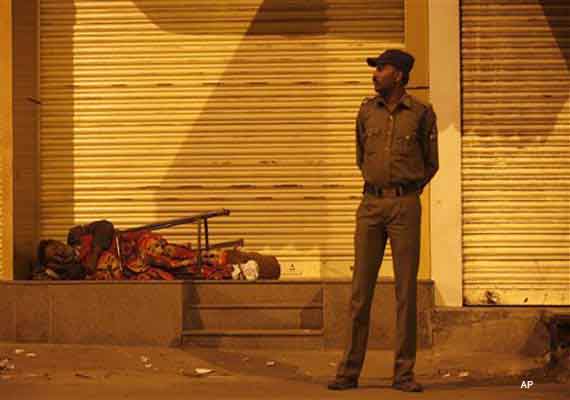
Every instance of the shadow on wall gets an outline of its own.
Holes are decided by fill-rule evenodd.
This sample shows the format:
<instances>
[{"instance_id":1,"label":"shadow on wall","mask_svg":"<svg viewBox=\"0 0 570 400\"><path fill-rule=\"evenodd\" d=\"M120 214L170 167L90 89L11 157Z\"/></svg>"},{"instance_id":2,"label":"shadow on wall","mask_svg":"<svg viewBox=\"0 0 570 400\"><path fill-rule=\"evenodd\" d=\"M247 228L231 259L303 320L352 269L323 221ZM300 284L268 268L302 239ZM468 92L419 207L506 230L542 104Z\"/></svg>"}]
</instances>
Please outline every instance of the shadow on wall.
<instances>
[{"instance_id":1,"label":"shadow on wall","mask_svg":"<svg viewBox=\"0 0 570 400\"><path fill-rule=\"evenodd\" d=\"M318 37L327 33L326 21L327 1L291 2L280 0L264 0L251 17L238 22L243 12L238 6L213 6L187 18L176 16L174 20L165 17L164 12L171 11L149 7L147 2L134 0L138 8L162 30L182 36L186 35L203 36L205 44L212 43L212 48L221 50L219 66L206 59L202 60L208 87L196 89L211 89L208 95L188 93L189 98L195 97L201 108L188 111L197 114L189 125L177 152L155 194L155 204L180 204L191 213L224 207L231 210L232 216L221 223L229 223L224 227L226 236L215 241L229 240L245 236L245 246L251 245L250 235L272 229L271 217L279 218L281 210L276 210L275 196L292 189L304 189L293 178L284 180L289 168L294 168L279 152L289 154L304 154L303 145L292 138L281 136L279 130L302 123L295 116L296 110L284 114L280 108L284 100L299 101L298 95L290 95L283 85L301 73L285 66L293 57L282 52L284 42L293 42L300 37ZM277 46L260 46L257 40L261 37L277 40ZM311 124L326 127L326 115L312 117ZM231 222L240 221L257 221L241 231ZM216 44L220 37L229 38L227 46ZM183 2L183 7L188 8L191 2ZM213 220L213 232L218 231ZM327 176L320 176L324 184ZM307 87L315 82L306 82ZM187 182L182 188L180 182ZM210 73L218 68L218 73ZM205 17L210 20L198 20Z\"/></svg>"},{"instance_id":2,"label":"shadow on wall","mask_svg":"<svg viewBox=\"0 0 570 400\"><path fill-rule=\"evenodd\" d=\"M216 81L202 84L215 87L204 101L198 116L188 130L181 149L189 149L190 152L179 151L170 168L173 173L167 173L163 183L167 184L171 175L182 168L195 167L195 149L199 148L203 132L219 142L220 149L219 160L224 163L213 162L208 164L208 170L215 175L218 169L224 172L233 161L227 159L227 147L239 147L238 141L247 141L255 145L264 144L263 140L247 132L249 128L254 131L264 126L269 136L272 128L268 115L278 112L272 104L282 99L283 91L279 91L279 82L283 77L283 62L290 61L291 56L279 63L274 54L276 50L270 46L253 46L249 40L261 36L281 38L292 41L301 36L319 36L327 33L326 20L327 0L318 0L303 2L292 2L281 0L264 0L250 20L249 26L241 34L241 27L225 27L235 22L231 7L213 6L211 11L202 11L201 15L211 15L211 21L195 20L186 21L183 17L172 20L163 15L168 10L154 8L147 2L134 0L135 5L162 30L179 35L203 35L205 43L223 35L237 36L241 35L240 42L234 50L230 43L227 50L232 52L231 58L220 58L220 65L225 65L222 73L215 77ZM251 171L258 170L264 165L270 165L274 168L287 168L286 164L278 166L271 156L255 151L252 145L252 152L241 152L236 158L250 156L245 171L236 178L234 191L252 187L256 178ZM247 72L260 69L249 60L254 50L256 60L261 60L266 68L261 78ZM282 114L276 117L282 124L293 125L298 123L294 117ZM189 173L187 190L206 189L205 185L191 185L195 173ZM218 201L224 202L231 199L224 197L211 197L209 203L215 208L225 204L213 205ZM233 96L242 99L242 104L227 103ZM161 192L164 185L157 192L158 201L167 193ZM217 15L225 8L229 8L226 15ZM259 88L259 94L248 90L253 87ZM268 96L261 103L258 97L262 95ZM227 115L230 106L235 115ZM325 125L326 121L323 117L318 123ZM190 2L180 6L188 9ZM219 23L219 29L210 22ZM212 154L210 159L216 159L216 154ZM189 98L197 96L189 92ZM204 69L213 67L206 64ZM236 164L235 168L244 167ZM243 128L235 130L236 126ZM292 23L292 19L299 23Z\"/></svg>"},{"instance_id":3,"label":"shadow on wall","mask_svg":"<svg viewBox=\"0 0 570 400\"><path fill-rule=\"evenodd\" d=\"M565 0L540 0L541 5L551 30L566 64L566 90L560 100L560 107L568 107L567 112L566 130L563 133L563 137L566 141L566 147L570 152L570 59L570 4ZM567 230L566 234L570 234L570 213L566 217ZM566 184L570 177L566 175ZM560 110L557 106L557 113ZM570 290L570 280L569 282L569 292Z\"/></svg>"},{"instance_id":4,"label":"shadow on wall","mask_svg":"<svg viewBox=\"0 0 570 400\"><path fill-rule=\"evenodd\" d=\"M556 105L556 116L566 106L570 107L570 16L570 5L567 0L539 0L539 1L553 37L556 41L562 57L565 62L565 71L563 70L565 81L562 85L562 89L567 89L561 91L561 95L558 99L553 99ZM570 130L565 133L570 141ZM540 64L540 59L536 61ZM570 118L570 109L568 112Z\"/></svg>"},{"instance_id":5,"label":"shadow on wall","mask_svg":"<svg viewBox=\"0 0 570 400\"><path fill-rule=\"evenodd\" d=\"M563 132L555 132L563 112L567 119L570 114L570 110L564 110L569 107L570 93L570 8L567 0L536 0L541 8L549 29L545 32L546 38L554 40L560 52L562 64L544 64L544 58L540 48L527 48L525 58L531 60L530 68L539 70L537 81L542 100L527 99L521 101L526 102L542 101L546 98L549 104L538 111L542 114L539 118L546 127L544 131L535 133L534 141L540 143L546 143L552 134L562 134L562 140L570 138L570 131L564 128ZM556 76L548 75L540 78L540 71L554 69L560 71L560 81ZM532 18L524 22L529 25L529 31L535 31L536 22ZM531 82L519 81L522 88L527 87ZM513 80L517 80L515 72ZM542 19L538 23L543 24Z\"/></svg>"},{"instance_id":6,"label":"shadow on wall","mask_svg":"<svg viewBox=\"0 0 570 400\"><path fill-rule=\"evenodd\" d=\"M236 220L243 211L242 220L253 215L260 224L251 228L259 233L275 224L271 217L285 218L287 211L274 204L275 197L297 191L303 202L303 187L295 177L296 171L324 188L335 178L334 173L323 164L309 159L316 145L306 148L302 141L283 135L285 127L299 126L299 134L310 132L324 149L327 145L327 126L330 122L331 101L321 80L328 73L327 66L315 64L317 60L294 60L295 54L286 54L283 50L301 41L299 46L307 46L307 39L335 35L340 38L354 40L370 38L370 33L350 33L331 20L331 9L342 18L354 18L333 0L319 0L296 2L281 0L264 0L252 17L231 57L220 61L225 66L193 123L189 126L181 148L190 151L179 151L156 194L157 204L178 194L195 192L182 201L193 211L205 203L211 208L226 207L231 209ZM216 27L203 21L186 21L182 18L174 20L164 17L160 9L153 8L146 2L134 0L137 7L162 30L181 35L202 34L206 43L226 34L233 20L231 6L220 20L220 32L216 31ZM204 143L204 134L217 139L219 148L210 147L209 160L216 159L219 150L219 162L208 163L208 179L201 179L195 149ZM363 21L382 14L382 1L360 1L370 13L362 17ZM320 89L319 103L314 105L310 118L305 117L302 103L308 103L307 91L314 93ZM312 81L300 81L306 73L305 68L321 69L321 76ZM181 174L186 175L187 186L172 188L173 175L179 183ZM326 46L315 44L305 51L327 53ZM240 195L244 198L250 194L257 207L234 199ZM219 176L228 169L232 171L233 183ZM261 37L275 42L275 46L260 46ZM234 159L228 159L228 149L240 150ZM253 64L250 58L254 52L255 60L260 60L265 70ZM231 237L239 237L250 232L226 232ZM277 127L280 131L271 143L269 138ZM192 179L197 176L203 184L192 185ZM212 18L215 22L218 6L213 6ZM357 99L350 114L356 115L358 104ZM301 166L294 161L307 154ZM240 141L251 143L251 147L245 150ZM318 211L322 218L328 207L324 206ZM231 99L236 96L240 98L240 105ZM353 134L350 129L345 133L352 138ZM325 197L312 200L326 202ZM290 84L298 79L292 91ZM320 226L323 231L328 230L328 226ZM266 132L265 138L259 135L262 131ZM363 72L367 68L362 59ZM286 66L295 63L296 67Z\"/></svg>"},{"instance_id":7,"label":"shadow on wall","mask_svg":"<svg viewBox=\"0 0 570 400\"><path fill-rule=\"evenodd\" d=\"M259 97L265 95L266 113L279 112L270 104L280 99L279 82L283 77L285 59L282 63L265 61L275 59L275 49L270 46L253 48L249 41L257 36L284 37L291 41L301 36L318 36L327 33L326 21L327 1L291 2L280 0L264 0L250 20L249 25L243 33L226 26L233 22L231 6L210 6L204 13L217 23L219 29L214 25L210 28L202 20L186 21L182 18L174 21L164 18L163 11L150 7L148 2L134 0L138 8L162 30L179 35L199 34L204 36L205 44L221 35L241 36L239 45L232 52L231 58L220 57L220 64L225 66L217 81L209 84L216 85L205 101L194 122L188 129L182 149L193 149L199 147L202 131L218 140L221 146L240 147L239 141L247 141L254 145L263 145L263 140L246 132L249 125L253 131L264 125L269 135L272 128L271 123L265 117ZM273 169L287 168L270 157L272 152L269 147L266 155L256 151L252 145L252 151L239 151L238 157L248 156L247 170L235 178L234 188L225 186L220 196L210 194L206 200L213 208L226 206L232 193L253 189L256 178L252 172L270 164ZM171 177L182 168L189 173L185 180L190 183L185 189L198 191L208 189L209 183L204 185L191 185L193 178L204 173L195 169L195 153L179 151L170 168L173 173L168 173L157 193L158 200L169 194L162 189L167 188ZM263 73L263 78L248 74L247 68L258 70L251 62L252 50L256 60L262 60L267 69ZM208 163L209 173L228 170L228 164ZM281 115L277 118L287 125L298 124L293 115ZM243 100L238 106L228 102L234 95ZM228 129L230 124L244 126L238 130ZM235 115L228 115L229 107L235 111ZM285 12L293 17L284 18ZM249 91L252 86L260 90ZM304 150L297 144L299 153ZM181 7L190 7L188 2ZM189 92L189 98L196 95ZM296 23L292 23L291 19L297 19ZM287 72L295 74L289 68ZM233 165L237 168L244 165ZM213 186L219 186L217 181ZM324 118L321 123L326 124ZM203 68L212 68L208 65Z\"/></svg>"},{"instance_id":8,"label":"shadow on wall","mask_svg":"<svg viewBox=\"0 0 570 400\"><path fill-rule=\"evenodd\" d=\"M244 36L257 35L268 35L283 36L291 39L302 36L311 35L323 35L331 32L331 20L329 12L335 8L339 10L344 6L346 11L350 11L342 1L336 0L315 0L294 2L285 0L259 0L260 4ZM161 29L176 34L198 34L206 36L215 36L220 34L213 25L209 30L197 29L195 24L201 24L208 21L186 21L182 19L175 21L163 17L163 12L158 8L152 6L152 2L137 0L132 0L137 7L153 22ZM367 10L366 15L359 15L360 19L364 22L382 14L385 7L382 1L372 0L359 0L359 7ZM222 18L227 22L232 21L232 6L221 6L216 11L221 11L225 14ZM343 37L356 39L369 36L348 31L340 33ZM182 9L191 8L192 0L187 0L187 4L178 7ZM211 21L215 21L216 15L213 11ZM391 0L391 3L397 3L399 0ZM348 14L342 18L352 18ZM214 5L212 11L217 9ZM271 53L269 48L266 53Z\"/></svg>"},{"instance_id":9,"label":"shadow on wall","mask_svg":"<svg viewBox=\"0 0 570 400\"><path fill-rule=\"evenodd\" d=\"M561 53L565 60L568 73L570 74L570 6L567 0L539 0L545 16L554 37L557 43Z\"/></svg>"},{"instance_id":10,"label":"shadow on wall","mask_svg":"<svg viewBox=\"0 0 570 400\"><path fill-rule=\"evenodd\" d=\"M469 99L464 100L464 114L479 113L485 115L478 121L490 130L514 133L520 142L510 142L516 147L524 147L534 144L542 144L548 141L570 96L569 70L570 66L570 9L566 0L514 0L507 2L497 2L493 0L464 0L462 6L462 19L463 87L474 99L474 103L480 102L479 108L473 109ZM560 50L561 58L559 63L545 63L546 58L557 58L556 47ZM521 132L513 132L512 128L503 126L507 117L511 120L507 125L517 124ZM499 102L492 94L493 89L498 93L505 92ZM473 82L486 84L475 89Z\"/></svg>"}]
</instances>

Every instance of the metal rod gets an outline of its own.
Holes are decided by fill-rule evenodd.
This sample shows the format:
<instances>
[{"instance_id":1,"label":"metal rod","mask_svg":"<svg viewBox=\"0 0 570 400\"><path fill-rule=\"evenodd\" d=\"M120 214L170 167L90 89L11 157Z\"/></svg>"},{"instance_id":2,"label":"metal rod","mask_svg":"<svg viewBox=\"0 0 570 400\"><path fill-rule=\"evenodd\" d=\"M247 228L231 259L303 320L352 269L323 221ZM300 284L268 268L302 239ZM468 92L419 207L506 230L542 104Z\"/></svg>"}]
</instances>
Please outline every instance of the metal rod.
<instances>
[{"instance_id":1,"label":"metal rod","mask_svg":"<svg viewBox=\"0 0 570 400\"><path fill-rule=\"evenodd\" d=\"M244 239L239 239L237 240L222 242L210 245L209 249L211 250L214 249L230 247L243 247L244 245ZM203 249L199 249L200 252Z\"/></svg>"},{"instance_id":2,"label":"metal rod","mask_svg":"<svg viewBox=\"0 0 570 400\"><path fill-rule=\"evenodd\" d=\"M168 220L168 221L150 224L132 228L121 230L121 232L132 232L144 230L156 230L169 228L174 226L197 222L197 221L206 220L209 218L224 215L228 216L231 212L227 209L218 209L220 210L211 211L195 215L194 216L177 219Z\"/></svg>"},{"instance_id":3,"label":"metal rod","mask_svg":"<svg viewBox=\"0 0 570 400\"><path fill-rule=\"evenodd\" d=\"M115 244L118 258L119 266L122 273L123 271L122 258L121 253L121 249L119 239L120 234L119 236L118 232L114 237L114 244Z\"/></svg>"},{"instance_id":4,"label":"metal rod","mask_svg":"<svg viewBox=\"0 0 570 400\"><path fill-rule=\"evenodd\" d=\"M201 244L201 222L200 220L197 224L197 242L198 246L197 263L198 268L202 267L201 266L202 260L201 250L200 252Z\"/></svg>"},{"instance_id":5,"label":"metal rod","mask_svg":"<svg viewBox=\"0 0 570 400\"><path fill-rule=\"evenodd\" d=\"M210 251L209 250L209 244L208 227L208 220L206 219L205 218L204 223L205 238L206 252Z\"/></svg>"}]
</instances>

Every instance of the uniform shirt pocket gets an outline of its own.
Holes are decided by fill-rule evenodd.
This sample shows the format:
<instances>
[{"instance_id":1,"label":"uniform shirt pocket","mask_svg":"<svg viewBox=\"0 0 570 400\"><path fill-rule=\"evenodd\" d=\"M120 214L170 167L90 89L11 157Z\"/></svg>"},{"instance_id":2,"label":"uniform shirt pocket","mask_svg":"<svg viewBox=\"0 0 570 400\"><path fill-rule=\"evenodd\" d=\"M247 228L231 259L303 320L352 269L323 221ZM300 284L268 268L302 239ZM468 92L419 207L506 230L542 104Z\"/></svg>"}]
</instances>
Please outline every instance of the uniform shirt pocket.
<instances>
[{"instance_id":1,"label":"uniform shirt pocket","mask_svg":"<svg viewBox=\"0 0 570 400\"><path fill-rule=\"evenodd\" d=\"M372 137L380 135L381 131L381 129L375 127L371 127L366 129L365 134L366 137Z\"/></svg>"},{"instance_id":2,"label":"uniform shirt pocket","mask_svg":"<svg viewBox=\"0 0 570 400\"><path fill-rule=\"evenodd\" d=\"M417 148L418 144L417 138L415 134L409 134L405 135L399 136L395 138L395 153L402 155L408 155L412 152Z\"/></svg>"},{"instance_id":3,"label":"uniform shirt pocket","mask_svg":"<svg viewBox=\"0 0 570 400\"><path fill-rule=\"evenodd\" d=\"M372 154L377 151L381 141L382 136L381 133L381 129L377 128L370 128L365 131L364 150L364 154Z\"/></svg>"}]
</instances>

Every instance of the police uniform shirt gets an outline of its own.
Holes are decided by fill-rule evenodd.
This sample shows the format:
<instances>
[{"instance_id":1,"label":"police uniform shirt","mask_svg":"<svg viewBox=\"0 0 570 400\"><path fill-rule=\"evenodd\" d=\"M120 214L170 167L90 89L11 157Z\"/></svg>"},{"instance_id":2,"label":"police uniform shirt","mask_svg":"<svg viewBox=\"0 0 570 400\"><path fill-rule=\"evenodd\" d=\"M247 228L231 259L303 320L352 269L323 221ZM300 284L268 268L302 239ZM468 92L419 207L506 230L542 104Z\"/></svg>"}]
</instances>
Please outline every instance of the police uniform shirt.
<instances>
[{"instance_id":1,"label":"police uniform shirt","mask_svg":"<svg viewBox=\"0 0 570 400\"><path fill-rule=\"evenodd\" d=\"M356 122L356 161L366 183L385 188L400 185L417 187L420 192L438 170L438 153L436 116L431 106L406 93L391 113L383 98L379 96L368 98L363 101L359 110Z\"/></svg>"}]
</instances>

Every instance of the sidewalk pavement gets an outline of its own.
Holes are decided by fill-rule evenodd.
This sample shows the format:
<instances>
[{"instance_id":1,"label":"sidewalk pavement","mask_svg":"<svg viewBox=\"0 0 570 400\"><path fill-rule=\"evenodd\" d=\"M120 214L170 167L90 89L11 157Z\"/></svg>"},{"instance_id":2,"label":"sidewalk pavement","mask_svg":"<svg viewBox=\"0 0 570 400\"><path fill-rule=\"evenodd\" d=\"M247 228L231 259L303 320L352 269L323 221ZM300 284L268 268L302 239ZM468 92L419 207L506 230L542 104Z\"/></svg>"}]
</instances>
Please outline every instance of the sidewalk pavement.
<instances>
[{"instance_id":1,"label":"sidewalk pavement","mask_svg":"<svg viewBox=\"0 0 570 400\"><path fill-rule=\"evenodd\" d=\"M221 349L192 347L176 348L0 343L0 400L62 399L167 399L404 399L421 397L425 399L472 399L477 400L508 399L570 399L570 383L562 383L544 374L545 359L539 358L525 358L510 354L485 353L465 354L449 349L426 350L419 353L416 369L417 378L427 390L421 394L400 393L390 388L393 358L392 351L368 351L359 389L340 392L326 390L326 383L333 377L341 355L340 351L294 350Z\"/></svg>"}]
</instances>

